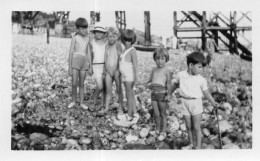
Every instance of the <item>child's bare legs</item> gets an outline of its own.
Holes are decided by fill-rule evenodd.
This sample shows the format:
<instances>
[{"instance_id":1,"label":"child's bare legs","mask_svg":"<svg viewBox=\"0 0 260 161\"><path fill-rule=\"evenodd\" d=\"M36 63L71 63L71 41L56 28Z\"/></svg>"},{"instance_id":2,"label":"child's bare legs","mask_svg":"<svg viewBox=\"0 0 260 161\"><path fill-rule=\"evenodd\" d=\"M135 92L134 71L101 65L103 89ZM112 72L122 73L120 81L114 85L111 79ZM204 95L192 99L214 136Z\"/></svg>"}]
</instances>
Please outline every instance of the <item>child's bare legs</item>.
<instances>
[{"instance_id":1,"label":"child's bare legs","mask_svg":"<svg viewBox=\"0 0 260 161\"><path fill-rule=\"evenodd\" d=\"M118 98L119 105L118 114L122 114L123 112L123 108L122 110L123 106L123 94L121 81L121 77L119 76L115 76L116 90L117 90Z\"/></svg>"},{"instance_id":2,"label":"child's bare legs","mask_svg":"<svg viewBox=\"0 0 260 161\"><path fill-rule=\"evenodd\" d=\"M160 132L161 123L160 112L159 110L157 101L152 101L152 105L153 109L155 122L156 126L156 131Z\"/></svg>"},{"instance_id":3,"label":"child's bare legs","mask_svg":"<svg viewBox=\"0 0 260 161\"><path fill-rule=\"evenodd\" d=\"M84 98L84 81L86 77L86 71L80 71L79 74L79 90L80 102L80 106L85 109L89 109L88 108L86 105L85 106L83 102Z\"/></svg>"},{"instance_id":4,"label":"child's bare legs","mask_svg":"<svg viewBox=\"0 0 260 161\"><path fill-rule=\"evenodd\" d=\"M79 74L79 70L75 69L72 69L72 101L69 105L68 108L72 108L76 103L77 93L78 80Z\"/></svg>"},{"instance_id":5,"label":"child's bare legs","mask_svg":"<svg viewBox=\"0 0 260 161\"><path fill-rule=\"evenodd\" d=\"M136 113L136 107L135 107L136 105L134 97L134 92L133 90L134 82L126 82L124 83L126 90L127 103L128 109L128 115L131 116Z\"/></svg>"},{"instance_id":6,"label":"child's bare legs","mask_svg":"<svg viewBox=\"0 0 260 161\"><path fill-rule=\"evenodd\" d=\"M188 135L188 138L191 145L194 145L193 138L193 126L191 120L191 116L189 115L183 115L185 122Z\"/></svg>"},{"instance_id":7,"label":"child's bare legs","mask_svg":"<svg viewBox=\"0 0 260 161\"><path fill-rule=\"evenodd\" d=\"M95 91L94 94L93 102L93 106L95 106L96 102L96 101L98 98L101 92L102 95L101 96L101 104L104 105L104 98L102 97L104 97L103 82L102 83L103 79L102 81L98 81L96 78L95 81L97 86Z\"/></svg>"},{"instance_id":8,"label":"child's bare legs","mask_svg":"<svg viewBox=\"0 0 260 161\"><path fill-rule=\"evenodd\" d=\"M196 140L196 144L194 145L196 149L197 148L200 149L201 147L201 125L200 125L202 114L200 113L201 114L193 115L191 117L192 121L192 125L194 130Z\"/></svg>"},{"instance_id":9,"label":"child's bare legs","mask_svg":"<svg viewBox=\"0 0 260 161\"><path fill-rule=\"evenodd\" d=\"M106 90L105 99L105 109L99 112L103 113L101 112L107 112L109 109L109 105L111 100L112 92L112 81L113 81L112 77L108 74L106 74L105 81Z\"/></svg>"},{"instance_id":10,"label":"child's bare legs","mask_svg":"<svg viewBox=\"0 0 260 161\"><path fill-rule=\"evenodd\" d=\"M166 105L168 105L164 102L158 102L159 112L160 110L159 114L160 112L160 116L162 120L162 132L165 133L166 133L167 120L166 109Z\"/></svg>"}]
</instances>

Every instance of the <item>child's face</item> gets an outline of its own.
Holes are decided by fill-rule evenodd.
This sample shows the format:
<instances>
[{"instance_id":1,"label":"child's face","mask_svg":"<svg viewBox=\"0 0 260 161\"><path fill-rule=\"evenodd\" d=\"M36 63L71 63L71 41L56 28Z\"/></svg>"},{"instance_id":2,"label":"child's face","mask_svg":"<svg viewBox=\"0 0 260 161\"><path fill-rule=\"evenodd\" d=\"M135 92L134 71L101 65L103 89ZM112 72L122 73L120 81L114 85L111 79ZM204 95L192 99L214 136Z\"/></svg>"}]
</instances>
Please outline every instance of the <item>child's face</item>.
<instances>
[{"instance_id":1,"label":"child's face","mask_svg":"<svg viewBox=\"0 0 260 161\"><path fill-rule=\"evenodd\" d=\"M116 42L118 38L117 35L110 32L108 35L108 44L111 45L115 44L115 42Z\"/></svg>"},{"instance_id":2,"label":"child's face","mask_svg":"<svg viewBox=\"0 0 260 161\"><path fill-rule=\"evenodd\" d=\"M79 27L78 29L78 33L83 36L86 36L87 34L87 30L88 32L87 28Z\"/></svg>"},{"instance_id":3,"label":"child's face","mask_svg":"<svg viewBox=\"0 0 260 161\"><path fill-rule=\"evenodd\" d=\"M202 73L203 69L203 67L201 63L195 64L190 63L189 66L189 67L191 70L191 74L193 75L197 75Z\"/></svg>"},{"instance_id":4,"label":"child's face","mask_svg":"<svg viewBox=\"0 0 260 161\"><path fill-rule=\"evenodd\" d=\"M161 56L157 56L155 60L156 63L158 68L161 68L165 66L166 62L166 57L162 55Z\"/></svg>"},{"instance_id":5,"label":"child's face","mask_svg":"<svg viewBox=\"0 0 260 161\"><path fill-rule=\"evenodd\" d=\"M96 31L95 31L94 35L95 33L95 38L98 40L100 40L104 38L105 37L105 33L104 32Z\"/></svg>"},{"instance_id":6,"label":"child's face","mask_svg":"<svg viewBox=\"0 0 260 161\"><path fill-rule=\"evenodd\" d=\"M131 45L131 41L126 41L125 40L124 45L126 49L130 48L132 44Z\"/></svg>"}]
</instances>

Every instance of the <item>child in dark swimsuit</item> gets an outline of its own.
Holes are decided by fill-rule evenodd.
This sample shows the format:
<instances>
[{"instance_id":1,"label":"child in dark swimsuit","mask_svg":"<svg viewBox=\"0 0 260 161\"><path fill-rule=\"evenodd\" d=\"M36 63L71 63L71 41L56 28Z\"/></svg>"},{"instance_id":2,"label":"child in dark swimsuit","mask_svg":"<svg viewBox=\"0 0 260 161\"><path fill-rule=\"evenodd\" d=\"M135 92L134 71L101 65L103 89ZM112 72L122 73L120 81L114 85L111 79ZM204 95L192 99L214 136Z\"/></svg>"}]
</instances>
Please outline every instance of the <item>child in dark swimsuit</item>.
<instances>
[{"instance_id":1,"label":"child in dark swimsuit","mask_svg":"<svg viewBox=\"0 0 260 161\"><path fill-rule=\"evenodd\" d=\"M151 94L152 104L154 112L154 116L156 125L156 131L159 135L160 132L160 134L157 139L159 140L163 140L166 138L166 134L167 118L166 113L167 101L168 101L170 97L170 93L169 89L171 88L171 75L169 70L165 65L169 60L169 55L167 49L163 48L159 48L155 50L153 57L156 63L157 67L153 69L153 70L149 79L145 84L147 83L151 83L150 88L152 92ZM161 127L161 122L162 124L162 130Z\"/></svg>"}]
</instances>

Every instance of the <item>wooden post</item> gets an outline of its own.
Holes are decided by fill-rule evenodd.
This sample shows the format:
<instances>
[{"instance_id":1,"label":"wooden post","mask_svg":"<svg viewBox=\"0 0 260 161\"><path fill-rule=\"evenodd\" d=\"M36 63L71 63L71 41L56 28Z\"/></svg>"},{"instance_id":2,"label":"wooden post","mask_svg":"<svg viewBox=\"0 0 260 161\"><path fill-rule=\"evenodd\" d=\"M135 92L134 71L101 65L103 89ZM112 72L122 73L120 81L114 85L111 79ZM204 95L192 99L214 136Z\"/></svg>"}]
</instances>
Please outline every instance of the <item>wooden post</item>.
<instances>
[{"instance_id":1,"label":"wooden post","mask_svg":"<svg viewBox=\"0 0 260 161\"><path fill-rule=\"evenodd\" d=\"M205 51L206 49L206 13L207 12L203 11L203 15L202 26L202 50Z\"/></svg>"},{"instance_id":2,"label":"wooden post","mask_svg":"<svg viewBox=\"0 0 260 161\"><path fill-rule=\"evenodd\" d=\"M177 13L175 10L173 14L174 22L174 27L173 28L175 37L177 38L178 37L177 34Z\"/></svg>"},{"instance_id":3,"label":"wooden post","mask_svg":"<svg viewBox=\"0 0 260 161\"><path fill-rule=\"evenodd\" d=\"M229 51L232 55L233 53L233 37L232 39L233 35L232 25L232 21L233 15L232 17L232 13L230 10L230 21L229 19L230 23L229 21L230 25L230 32L229 45Z\"/></svg>"},{"instance_id":4,"label":"wooden post","mask_svg":"<svg viewBox=\"0 0 260 161\"><path fill-rule=\"evenodd\" d=\"M236 11L234 11L233 20L233 24L232 22L233 26L232 27L234 35L234 52L237 54L239 54L238 51L237 36L236 25Z\"/></svg>"},{"instance_id":5,"label":"wooden post","mask_svg":"<svg viewBox=\"0 0 260 161\"><path fill-rule=\"evenodd\" d=\"M122 20L122 11L120 11L120 19ZM122 21L120 23L120 29L122 29Z\"/></svg>"},{"instance_id":6,"label":"wooden post","mask_svg":"<svg viewBox=\"0 0 260 161\"><path fill-rule=\"evenodd\" d=\"M150 26L150 12L148 11L144 11L144 15L145 29L145 38L144 45L146 46L150 46L151 45L151 41Z\"/></svg>"},{"instance_id":7,"label":"wooden post","mask_svg":"<svg viewBox=\"0 0 260 161\"><path fill-rule=\"evenodd\" d=\"M49 21L47 19L46 26L47 34L46 32L47 38L47 44L49 44Z\"/></svg>"},{"instance_id":8,"label":"wooden post","mask_svg":"<svg viewBox=\"0 0 260 161\"><path fill-rule=\"evenodd\" d=\"M126 28L126 18L125 11L123 11L124 13L124 21L123 19L124 25L124 31Z\"/></svg>"}]
</instances>

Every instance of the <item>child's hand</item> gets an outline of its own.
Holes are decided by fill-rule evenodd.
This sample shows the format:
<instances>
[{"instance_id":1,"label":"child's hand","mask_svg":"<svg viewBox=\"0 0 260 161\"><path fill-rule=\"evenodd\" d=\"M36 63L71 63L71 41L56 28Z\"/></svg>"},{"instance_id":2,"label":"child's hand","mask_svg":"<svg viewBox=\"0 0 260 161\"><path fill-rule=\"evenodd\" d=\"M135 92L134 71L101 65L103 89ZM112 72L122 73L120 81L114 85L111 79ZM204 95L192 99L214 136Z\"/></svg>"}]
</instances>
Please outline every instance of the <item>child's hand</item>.
<instances>
[{"instance_id":1,"label":"child's hand","mask_svg":"<svg viewBox=\"0 0 260 161\"><path fill-rule=\"evenodd\" d=\"M169 102L171 98L171 95L167 95L164 100Z\"/></svg>"},{"instance_id":2,"label":"child's hand","mask_svg":"<svg viewBox=\"0 0 260 161\"><path fill-rule=\"evenodd\" d=\"M105 70L102 74L102 78L105 79L106 75L106 71Z\"/></svg>"},{"instance_id":3,"label":"child's hand","mask_svg":"<svg viewBox=\"0 0 260 161\"><path fill-rule=\"evenodd\" d=\"M88 73L91 77L93 74L93 69L91 67L88 71Z\"/></svg>"},{"instance_id":4,"label":"child's hand","mask_svg":"<svg viewBox=\"0 0 260 161\"><path fill-rule=\"evenodd\" d=\"M119 77L119 72L118 69L115 73L115 77Z\"/></svg>"},{"instance_id":5,"label":"child's hand","mask_svg":"<svg viewBox=\"0 0 260 161\"><path fill-rule=\"evenodd\" d=\"M68 73L71 77L72 75L72 67L69 67Z\"/></svg>"},{"instance_id":6,"label":"child's hand","mask_svg":"<svg viewBox=\"0 0 260 161\"><path fill-rule=\"evenodd\" d=\"M213 102L215 103L212 103L213 107L218 108L220 106L217 102Z\"/></svg>"}]
</instances>

